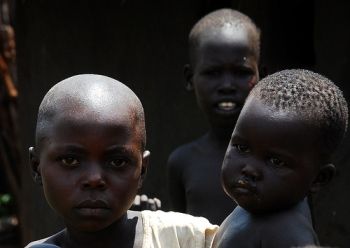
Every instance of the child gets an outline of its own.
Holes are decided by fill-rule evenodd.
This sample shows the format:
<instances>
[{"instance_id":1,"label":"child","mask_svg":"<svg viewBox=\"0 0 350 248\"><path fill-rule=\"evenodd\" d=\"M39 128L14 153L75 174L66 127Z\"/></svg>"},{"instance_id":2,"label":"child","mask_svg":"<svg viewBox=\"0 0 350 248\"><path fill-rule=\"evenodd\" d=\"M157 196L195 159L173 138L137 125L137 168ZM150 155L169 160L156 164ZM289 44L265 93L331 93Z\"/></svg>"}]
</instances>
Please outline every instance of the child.
<instances>
[{"instance_id":1,"label":"child","mask_svg":"<svg viewBox=\"0 0 350 248\"><path fill-rule=\"evenodd\" d=\"M335 168L331 163L331 157L344 136L347 128L348 113L347 104L340 90L328 79L318 74L304 70L285 70L266 77L255 86L248 97L239 117L224 159L222 170L222 181L225 192L239 205L222 223L215 238L213 247L247 247L251 248L256 247L302 247L308 245L317 245L318 241L312 226L310 214L306 198L309 193L315 192L330 181L335 172Z\"/></svg>"},{"instance_id":2,"label":"child","mask_svg":"<svg viewBox=\"0 0 350 248\"><path fill-rule=\"evenodd\" d=\"M220 170L229 139L246 97L259 78L258 69L260 38L259 31L249 17L237 11L229 9L221 9L208 14L196 23L189 34L189 50L190 64L185 66L185 75L187 82L187 89L194 90L199 107L205 113L210 125L210 130L203 136L176 149L170 156L168 162L168 179L170 202L173 210L187 213L208 218L210 222L220 224L232 210L235 205L223 192L220 182Z\"/></svg>"},{"instance_id":3,"label":"child","mask_svg":"<svg viewBox=\"0 0 350 248\"><path fill-rule=\"evenodd\" d=\"M163 247L209 247L216 227L212 225L205 219L178 213L171 213L147 211L140 212L128 211L145 176L150 153L145 149L146 139L143 107L138 98L131 90L121 83L108 77L96 75L78 75L62 81L51 88L44 98L39 108L36 132L36 146L30 148L30 160L35 181L42 185L47 202L63 218L66 229L50 237L32 243L28 246L44 243L64 247L140 247L144 248Z\"/></svg>"}]
</instances>

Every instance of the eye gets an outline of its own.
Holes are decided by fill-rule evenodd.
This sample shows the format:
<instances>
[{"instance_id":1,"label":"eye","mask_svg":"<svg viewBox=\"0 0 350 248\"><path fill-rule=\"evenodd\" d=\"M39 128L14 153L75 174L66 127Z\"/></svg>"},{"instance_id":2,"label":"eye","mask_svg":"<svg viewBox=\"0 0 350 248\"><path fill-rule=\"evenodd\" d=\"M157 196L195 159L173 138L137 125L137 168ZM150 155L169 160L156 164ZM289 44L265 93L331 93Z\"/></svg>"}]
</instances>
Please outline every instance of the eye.
<instances>
[{"instance_id":1,"label":"eye","mask_svg":"<svg viewBox=\"0 0 350 248\"><path fill-rule=\"evenodd\" d=\"M63 157L65 158L61 158L61 162L65 165L70 167L74 167L79 165L80 161L76 158L72 157Z\"/></svg>"},{"instance_id":2,"label":"eye","mask_svg":"<svg viewBox=\"0 0 350 248\"><path fill-rule=\"evenodd\" d=\"M115 168L120 168L126 166L128 164L128 160L123 158L114 158L116 159L112 159L109 163L109 165Z\"/></svg>"},{"instance_id":3,"label":"eye","mask_svg":"<svg viewBox=\"0 0 350 248\"><path fill-rule=\"evenodd\" d=\"M207 76L214 77L220 75L220 70L215 68L211 68L213 69L208 69L204 70L204 71L203 75L204 74Z\"/></svg>"},{"instance_id":4,"label":"eye","mask_svg":"<svg viewBox=\"0 0 350 248\"><path fill-rule=\"evenodd\" d=\"M285 162L275 157L271 157L270 160L271 163L276 167L283 167L285 166Z\"/></svg>"},{"instance_id":5,"label":"eye","mask_svg":"<svg viewBox=\"0 0 350 248\"><path fill-rule=\"evenodd\" d=\"M252 71L245 69L240 69L242 70L237 70L236 73L236 75L241 76L251 76L253 74Z\"/></svg>"},{"instance_id":6,"label":"eye","mask_svg":"<svg viewBox=\"0 0 350 248\"><path fill-rule=\"evenodd\" d=\"M232 145L237 149L238 152L243 153L249 153L250 151L249 147L247 145L237 144Z\"/></svg>"}]
</instances>

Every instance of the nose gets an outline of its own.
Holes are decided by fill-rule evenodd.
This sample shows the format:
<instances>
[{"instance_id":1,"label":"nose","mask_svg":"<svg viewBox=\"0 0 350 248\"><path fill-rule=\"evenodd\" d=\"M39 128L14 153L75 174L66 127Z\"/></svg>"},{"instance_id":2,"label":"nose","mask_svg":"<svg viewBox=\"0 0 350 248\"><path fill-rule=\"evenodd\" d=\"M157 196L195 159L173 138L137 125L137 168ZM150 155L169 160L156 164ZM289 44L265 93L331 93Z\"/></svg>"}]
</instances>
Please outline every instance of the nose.
<instances>
[{"instance_id":1,"label":"nose","mask_svg":"<svg viewBox=\"0 0 350 248\"><path fill-rule=\"evenodd\" d=\"M83 178L82 184L81 184L83 189L93 189L104 190L106 187L106 181L104 177L103 169L98 167L97 165L91 165L87 169L84 180Z\"/></svg>"},{"instance_id":2,"label":"nose","mask_svg":"<svg viewBox=\"0 0 350 248\"><path fill-rule=\"evenodd\" d=\"M245 178L253 182L255 182L261 179L262 176L261 173L257 167L250 164L246 164L242 169L241 172Z\"/></svg>"},{"instance_id":3,"label":"nose","mask_svg":"<svg viewBox=\"0 0 350 248\"><path fill-rule=\"evenodd\" d=\"M236 87L233 76L225 74L225 75L222 76L222 80L220 84L218 89L219 93L226 94L231 94L235 92L236 91Z\"/></svg>"}]
</instances>

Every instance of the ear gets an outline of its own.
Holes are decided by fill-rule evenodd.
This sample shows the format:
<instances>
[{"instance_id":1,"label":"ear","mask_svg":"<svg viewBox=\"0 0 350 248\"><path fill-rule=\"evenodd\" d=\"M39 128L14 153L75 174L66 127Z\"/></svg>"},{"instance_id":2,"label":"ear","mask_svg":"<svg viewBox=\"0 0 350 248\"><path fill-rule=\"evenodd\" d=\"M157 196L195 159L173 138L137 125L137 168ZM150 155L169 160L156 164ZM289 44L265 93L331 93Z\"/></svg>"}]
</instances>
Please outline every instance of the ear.
<instances>
[{"instance_id":1,"label":"ear","mask_svg":"<svg viewBox=\"0 0 350 248\"><path fill-rule=\"evenodd\" d=\"M184 75L186 82L186 83L185 87L187 91L192 91L193 89L193 70L191 66L189 65L191 64L187 64L185 65L184 66Z\"/></svg>"},{"instance_id":2,"label":"ear","mask_svg":"<svg viewBox=\"0 0 350 248\"><path fill-rule=\"evenodd\" d=\"M310 190L312 194L318 191L324 186L330 182L335 175L336 171L336 169L334 165L332 164L326 164L321 167L317 176L312 185Z\"/></svg>"},{"instance_id":3,"label":"ear","mask_svg":"<svg viewBox=\"0 0 350 248\"><path fill-rule=\"evenodd\" d=\"M41 175L39 166L40 162L39 158L37 155L34 147L30 147L29 150L29 157L32 173L32 175L34 182L40 185L42 185Z\"/></svg>"},{"instance_id":4,"label":"ear","mask_svg":"<svg viewBox=\"0 0 350 248\"><path fill-rule=\"evenodd\" d=\"M141 174L140 176L138 188L140 189L141 188L145 177L147 173L147 170L149 162L150 153L147 149L146 151L144 151L142 159L142 163Z\"/></svg>"}]
</instances>

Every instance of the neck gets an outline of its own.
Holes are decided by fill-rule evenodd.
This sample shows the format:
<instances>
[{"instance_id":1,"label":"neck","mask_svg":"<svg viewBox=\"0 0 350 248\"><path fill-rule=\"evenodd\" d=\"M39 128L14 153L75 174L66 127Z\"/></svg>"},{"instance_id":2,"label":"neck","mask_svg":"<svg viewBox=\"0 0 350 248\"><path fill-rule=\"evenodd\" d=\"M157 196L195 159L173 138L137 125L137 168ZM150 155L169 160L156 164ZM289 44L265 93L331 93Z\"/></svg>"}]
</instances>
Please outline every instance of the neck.
<instances>
[{"instance_id":1,"label":"neck","mask_svg":"<svg viewBox=\"0 0 350 248\"><path fill-rule=\"evenodd\" d=\"M75 229L71 227L67 227L64 244L65 243L64 247L85 247L94 248L101 247L102 242L104 247L133 247L135 236L136 225L138 220L135 218L129 219L126 214L114 223L107 227L101 230L93 232L84 231L80 231Z\"/></svg>"},{"instance_id":2,"label":"neck","mask_svg":"<svg viewBox=\"0 0 350 248\"><path fill-rule=\"evenodd\" d=\"M230 140L232 133L233 129L232 128L214 127L212 126L208 134L208 138L219 147L225 149L226 149Z\"/></svg>"}]
</instances>

